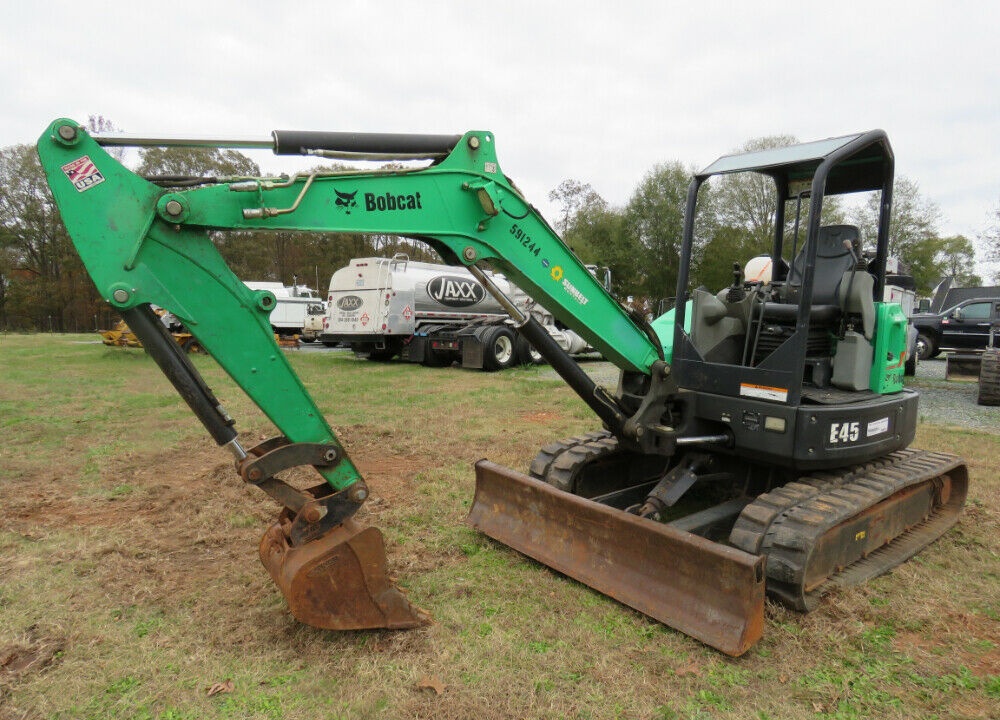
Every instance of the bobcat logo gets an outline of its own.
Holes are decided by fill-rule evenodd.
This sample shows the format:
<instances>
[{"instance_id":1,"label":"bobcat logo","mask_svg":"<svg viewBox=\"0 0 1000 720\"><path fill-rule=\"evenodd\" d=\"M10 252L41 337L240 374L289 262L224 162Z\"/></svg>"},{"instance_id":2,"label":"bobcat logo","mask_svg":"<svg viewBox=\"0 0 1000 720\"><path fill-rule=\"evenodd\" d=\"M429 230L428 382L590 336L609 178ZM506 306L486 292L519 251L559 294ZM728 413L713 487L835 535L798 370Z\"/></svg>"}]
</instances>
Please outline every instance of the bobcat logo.
<instances>
[{"instance_id":1,"label":"bobcat logo","mask_svg":"<svg viewBox=\"0 0 1000 720\"><path fill-rule=\"evenodd\" d=\"M357 191L350 193L345 193L335 190L337 198L335 202L336 205L345 209L347 215L351 214L351 208L356 207L357 203L354 197L357 195Z\"/></svg>"}]
</instances>

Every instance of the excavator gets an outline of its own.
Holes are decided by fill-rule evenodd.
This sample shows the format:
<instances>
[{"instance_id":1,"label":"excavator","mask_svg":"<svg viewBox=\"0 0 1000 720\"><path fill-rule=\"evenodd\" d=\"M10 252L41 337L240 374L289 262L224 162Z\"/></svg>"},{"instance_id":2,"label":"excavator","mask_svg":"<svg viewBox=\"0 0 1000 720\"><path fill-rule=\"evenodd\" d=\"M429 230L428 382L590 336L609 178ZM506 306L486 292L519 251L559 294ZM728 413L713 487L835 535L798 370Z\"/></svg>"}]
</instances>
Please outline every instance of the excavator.
<instances>
[{"instance_id":1,"label":"excavator","mask_svg":"<svg viewBox=\"0 0 1000 720\"><path fill-rule=\"evenodd\" d=\"M40 135L38 152L62 219L99 293L118 311L215 441L232 452L239 477L268 494L284 508L260 541L260 558L298 621L324 629L413 628L429 620L390 580L382 533L353 518L369 494L365 481L276 344L268 318L276 299L268 290L250 290L230 271L208 234L216 230L399 234L429 243L448 264L465 266L508 312L519 331L595 414L600 428L543 446L525 473L480 460L468 523L488 536L730 656L745 653L763 634L765 594L798 610L809 611L833 588L848 587L891 569L924 548L956 522L967 495L968 470L961 457L909 448L916 430L918 394L903 386L906 321L898 305L882 302L895 160L886 133L874 130L776 149L723 156L693 177L689 188L674 311L651 324L622 306L581 262L499 167L494 134L428 135L281 130L259 139L205 139L96 135L70 119L57 119ZM735 262L732 285L717 292L689 287L700 194L711 178L746 172L773 182L774 230L769 249L745 269ZM263 177L138 177L104 149L124 145L269 149L278 155L394 162L375 169L342 169ZM245 449L226 410L150 309L153 305L173 312L277 428L279 435ZM534 320L511 303L483 270L486 266L502 272L621 369L616 389L597 384ZM867 191L880 192L881 206L873 260L865 261L857 227L821 224L825 197ZM319 474L316 486L303 488L278 476L288 469L309 466Z\"/></svg>"}]
</instances>

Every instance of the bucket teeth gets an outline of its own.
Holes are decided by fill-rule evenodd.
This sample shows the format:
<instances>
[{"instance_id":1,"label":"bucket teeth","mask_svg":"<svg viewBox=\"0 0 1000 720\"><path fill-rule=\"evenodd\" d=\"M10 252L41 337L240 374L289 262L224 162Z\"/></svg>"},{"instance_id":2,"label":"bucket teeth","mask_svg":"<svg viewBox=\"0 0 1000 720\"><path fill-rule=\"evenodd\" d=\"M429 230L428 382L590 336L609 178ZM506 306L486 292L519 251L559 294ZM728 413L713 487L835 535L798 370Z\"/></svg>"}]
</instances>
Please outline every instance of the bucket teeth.
<instances>
[{"instance_id":1,"label":"bucket teeth","mask_svg":"<svg viewBox=\"0 0 1000 720\"><path fill-rule=\"evenodd\" d=\"M386 570L386 556L382 535L378 529L347 520L322 537L299 546L292 546L280 523L273 524L263 536L260 545L261 561L285 597L292 615L301 622L314 627L334 630L385 629L408 629L426 624L430 620L425 612L411 605L404 594L389 581Z\"/></svg>"}]
</instances>

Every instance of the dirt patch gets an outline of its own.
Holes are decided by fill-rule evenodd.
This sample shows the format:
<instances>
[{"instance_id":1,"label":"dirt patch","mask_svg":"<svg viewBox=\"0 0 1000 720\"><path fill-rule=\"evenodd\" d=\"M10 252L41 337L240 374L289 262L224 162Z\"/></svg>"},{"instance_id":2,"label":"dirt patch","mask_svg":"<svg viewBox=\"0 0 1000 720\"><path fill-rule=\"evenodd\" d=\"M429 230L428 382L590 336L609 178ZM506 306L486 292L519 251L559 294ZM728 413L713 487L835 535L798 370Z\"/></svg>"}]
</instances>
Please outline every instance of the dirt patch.
<instances>
[{"instance_id":1,"label":"dirt patch","mask_svg":"<svg viewBox=\"0 0 1000 720\"><path fill-rule=\"evenodd\" d=\"M207 439L186 447L175 447L149 454L126 453L106 459L99 478L84 486L54 483L38 476L21 487L21 492L0 492L5 504L5 528L32 541L72 528L76 541L52 552L51 561L70 568L80 580L101 588L109 607L129 607L140 604L171 609L187 602L200 612L205 583L215 583L223 594L233 596L273 591L257 563L257 546L264 531L277 517L281 507L264 493L241 480L227 454ZM434 457L417 453L387 454L385 437L350 446L351 458L369 485L371 497L359 514L362 522L379 526L378 514L414 504L419 487L416 476L436 465ZM322 479L308 466L282 473L282 477L297 487L314 486ZM416 546L416 557L407 561L432 568L441 560ZM9 665L17 668L30 654L30 645L10 649ZM239 439L248 448L263 440L263 436L244 434ZM390 555L402 550L390 547Z\"/></svg>"},{"instance_id":2,"label":"dirt patch","mask_svg":"<svg viewBox=\"0 0 1000 720\"><path fill-rule=\"evenodd\" d=\"M37 626L33 626L28 629L20 642L0 648L0 687L8 685L29 674L39 672L55 662L66 646L66 641L62 638L47 637L41 634Z\"/></svg>"},{"instance_id":3,"label":"dirt patch","mask_svg":"<svg viewBox=\"0 0 1000 720\"><path fill-rule=\"evenodd\" d=\"M974 676L982 679L1000 675L1000 648L991 647L979 652L966 642L959 643L949 642L949 638L957 634L974 638L989 638L995 631L995 621L977 615L965 613L950 613L939 628L922 632L905 631L897 634L893 641L893 645L896 650L914 658L917 662L926 661L930 664L937 665L940 657L947 656L956 667L964 667Z\"/></svg>"}]
</instances>

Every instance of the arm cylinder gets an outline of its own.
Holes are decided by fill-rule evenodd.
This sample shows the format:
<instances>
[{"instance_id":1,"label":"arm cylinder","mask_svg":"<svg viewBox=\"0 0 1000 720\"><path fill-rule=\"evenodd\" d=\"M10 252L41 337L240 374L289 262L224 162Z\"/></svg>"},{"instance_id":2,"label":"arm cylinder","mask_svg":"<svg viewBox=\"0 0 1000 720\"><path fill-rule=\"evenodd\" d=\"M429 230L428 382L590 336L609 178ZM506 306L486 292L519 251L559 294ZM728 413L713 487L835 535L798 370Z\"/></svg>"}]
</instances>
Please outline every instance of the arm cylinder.
<instances>
[{"instance_id":1,"label":"arm cylinder","mask_svg":"<svg viewBox=\"0 0 1000 720\"><path fill-rule=\"evenodd\" d=\"M222 410L219 402L173 337L155 315L149 305L140 305L121 313L129 327L142 343L144 347L218 444L222 446L231 443L237 436L232 420Z\"/></svg>"},{"instance_id":2,"label":"arm cylinder","mask_svg":"<svg viewBox=\"0 0 1000 720\"><path fill-rule=\"evenodd\" d=\"M545 359L560 376L616 435L620 434L627 418L623 414L614 399L585 372L577 362L565 352L538 321L531 317L522 325L517 329Z\"/></svg>"}]
</instances>

